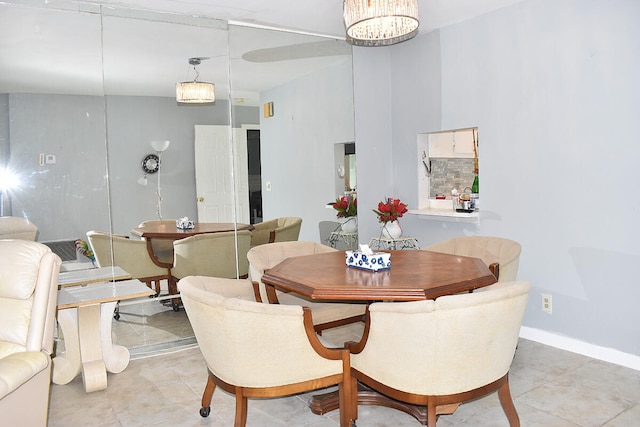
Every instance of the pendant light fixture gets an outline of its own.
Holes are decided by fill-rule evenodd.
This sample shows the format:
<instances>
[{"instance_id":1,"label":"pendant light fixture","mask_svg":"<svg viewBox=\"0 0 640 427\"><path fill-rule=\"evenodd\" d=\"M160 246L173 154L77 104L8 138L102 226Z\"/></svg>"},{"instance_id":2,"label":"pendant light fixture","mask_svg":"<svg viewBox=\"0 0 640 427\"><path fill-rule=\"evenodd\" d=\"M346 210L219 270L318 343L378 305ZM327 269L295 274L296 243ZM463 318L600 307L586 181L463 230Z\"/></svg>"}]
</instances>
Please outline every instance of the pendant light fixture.
<instances>
[{"instance_id":1,"label":"pendant light fixture","mask_svg":"<svg viewBox=\"0 0 640 427\"><path fill-rule=\"evenodd\" d=\"M197 67L203 60L210 59L205 57L195 57L188 60L189 64L192 65L195 72L195 76L193 81L183 82L176 83L176 99L178 103L197 104L204 104L213 103L215 100L215 87L213 83L203 82L198 81L199 74Z\"/></svg>"},{"instance_id":2,"label":"pendant light fixture","mask_svg":"<svg viewBox=\"0 0 640 427\"><path fill-rule=\"evenodd\" d=\"M417 35L419 23L418 14L418 0L344 0L343 6L344 20L347 35L346 40L353 45L360 46L387 46L411 39Z\"/></svg>"}]
</instances>

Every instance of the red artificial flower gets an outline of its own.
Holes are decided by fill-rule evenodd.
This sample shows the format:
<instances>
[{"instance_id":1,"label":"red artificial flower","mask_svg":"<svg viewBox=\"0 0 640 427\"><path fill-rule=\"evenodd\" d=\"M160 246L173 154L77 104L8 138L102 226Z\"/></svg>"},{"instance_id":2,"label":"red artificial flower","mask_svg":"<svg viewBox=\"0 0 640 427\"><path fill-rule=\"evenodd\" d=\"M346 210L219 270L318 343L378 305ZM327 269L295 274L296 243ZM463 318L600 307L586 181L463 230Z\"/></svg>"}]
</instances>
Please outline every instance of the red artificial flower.
<instances>
[{"instance_id":1,"label":"red artificial flower","mask_svg":"<svg viewBox=\"0 0 640 427\"><path fill-rule=\"evenodd\" d=\"M403 203L398 199L388 198L386 202L379 202L378 206L378 210L373 210L373 212L377 214L379 222L385 223L391 221L395 221L403 216L408 210L407 205Z\"/></svg>"},{"instance_id":2,"label":"red artificial flower","mask_svg":"<svg viewBox=\"0 0 640 427\"><path fill-rule=\"evenodd\" d=\"M333 208L338 211L337 217L351 217L357 215L357 198L349 195L346 195L336 199L336 202L332 204Z\"/></svg>"}]
</instances>

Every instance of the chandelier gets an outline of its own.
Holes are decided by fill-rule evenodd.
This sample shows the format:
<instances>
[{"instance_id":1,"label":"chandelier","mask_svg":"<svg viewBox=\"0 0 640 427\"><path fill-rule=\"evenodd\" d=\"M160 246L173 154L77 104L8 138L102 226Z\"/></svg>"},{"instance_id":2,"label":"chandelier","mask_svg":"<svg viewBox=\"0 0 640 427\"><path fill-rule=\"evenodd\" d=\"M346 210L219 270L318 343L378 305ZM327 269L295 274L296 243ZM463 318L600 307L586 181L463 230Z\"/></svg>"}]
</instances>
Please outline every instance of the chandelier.
<instances>
[{"instance_id":1,"label":"chandelier","mask_svg":"<svg viewBox=\"0 0 640 427\"><path fill-rule=\"evenodd\" d=\"M197 81L199 74L197 69L197 65L200 65L201 61L210 58L198 57L188 59L189 64L193 66L195 73L194 81L182 82L176 83L176 99L178 103L197 104L213 103L215 100L215 87L213 83L201 82Z\"/></svg>"},{"instance_id":2,"label":"chandelier","mask_svg":"<svg viewBox=\"0 0 640 427\"><path fill-rule=\"evenodd\" d=\"M396 44L410 39L417 35L419 23L418 14L418 0L344 0L344 22L347 35L346 39L350 43L357 46L384 46Z\"/></svg>"}]
</instances>

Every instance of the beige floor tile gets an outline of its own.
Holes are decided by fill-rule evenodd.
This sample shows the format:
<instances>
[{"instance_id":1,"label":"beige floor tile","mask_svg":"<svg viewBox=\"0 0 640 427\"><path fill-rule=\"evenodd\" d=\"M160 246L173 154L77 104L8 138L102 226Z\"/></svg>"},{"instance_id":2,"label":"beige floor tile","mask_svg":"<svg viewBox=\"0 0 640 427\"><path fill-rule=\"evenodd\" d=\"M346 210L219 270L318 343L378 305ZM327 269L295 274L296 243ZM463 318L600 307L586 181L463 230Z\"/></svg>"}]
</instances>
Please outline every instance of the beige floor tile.
<instances>
[{"instance_id":1,"label":"beige floor tile","mask_svg":"<svg viewBox=\"0 0 640 427\"><path fill-rule=\"evenodd\" d=\"M119 427L166 426L176 427L207 426L233 426L236 399L221 389L214 393L210 414L206 419L200 416L201 397L207 380L206 364L197 346L184 309L177 312L151 298L136 305L122 305L120 321L113 321L114 341L129 348L133 357L126 370L118 374L108 374L108 390L85 394L80 375L67 385L52 385L48 427L114 426ZM511 392L523 426L530 427L589 427L593 426L624 427L640 424L640 372L599 361L525 340L520 340L510 373ZM339 412L335 410L321 416L312 414L307 403L314 393L304 393L299 395L273 399L250 399L248 406L248 427L298 426L309 427L335 427L339 425ZM454 414L439 417L438 427L503 426L509 425L495 393L462 405ZM357 427L400 427L421 425L413 417L393 409L370 406L360 406ZM323 339L339 347L346 341L359 341L364 325L359 323L323 331ZM60 339L59 349L65 345Z\"/></svg>"}]
</instances>

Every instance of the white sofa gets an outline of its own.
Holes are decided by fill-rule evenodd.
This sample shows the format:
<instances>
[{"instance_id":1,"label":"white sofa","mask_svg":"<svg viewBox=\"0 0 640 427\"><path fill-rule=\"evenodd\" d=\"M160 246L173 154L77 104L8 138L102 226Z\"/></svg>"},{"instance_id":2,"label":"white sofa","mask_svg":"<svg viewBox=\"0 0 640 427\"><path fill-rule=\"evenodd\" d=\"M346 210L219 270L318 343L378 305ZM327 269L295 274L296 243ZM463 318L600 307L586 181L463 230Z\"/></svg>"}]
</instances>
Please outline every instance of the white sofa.
<instances>
[{"instance_id":1,"label":"white sofa","mask_svg":"<svg viewBox=\"0 0 640 427\"><path fill-rule=\"evenodd\" d=\"M21 240L0 240L0 416L2 425L13 426L46 426L52 365L53 336L57 298L58 277L61 261L47 246L39 243Z\"/></svg>"}]
</instances>

